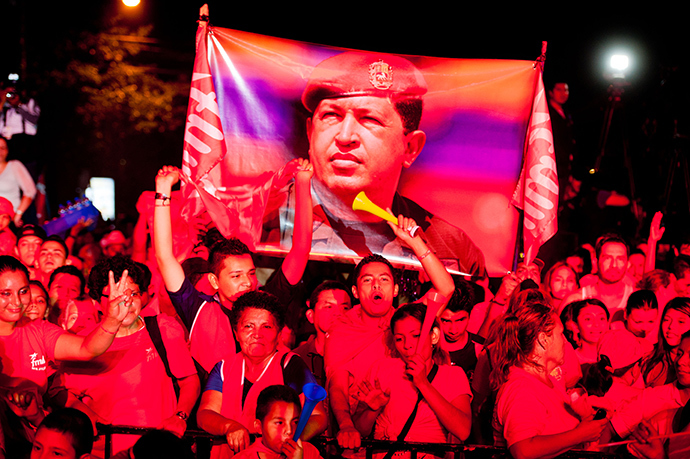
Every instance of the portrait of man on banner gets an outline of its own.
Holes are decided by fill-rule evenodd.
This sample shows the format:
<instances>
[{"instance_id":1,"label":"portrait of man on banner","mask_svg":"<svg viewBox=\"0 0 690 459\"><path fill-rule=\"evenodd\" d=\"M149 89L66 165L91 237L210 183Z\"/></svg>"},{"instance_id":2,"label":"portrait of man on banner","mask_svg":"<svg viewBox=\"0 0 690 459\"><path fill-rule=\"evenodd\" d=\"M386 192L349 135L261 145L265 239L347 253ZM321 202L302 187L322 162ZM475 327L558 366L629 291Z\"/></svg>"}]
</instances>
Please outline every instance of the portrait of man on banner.
<instances>
[{"instance_id":1,"label":"portrait of man on banner","mask_svg":"<svg viewBox=\"0 0 690 459\"><path fill-rule=\"evenodd\" d=\"M421 153L426 141L426 134L419 127L423 111L423 97L428 89L423 74L409 61L399 56L357 52L344 52L321 62L313 70L301 98L302 103L311 115L306 124L306 131L309 142L309 157L315 172L312 188L314 214L312 252L358 257L375 252L402 263L416 259L412 251L401 245L388 225L380 217L362 210L353 210L352 204L359 192L364 192L369 200L384 209L390 209L394 216L402 215L413 218L421 228L431 249L454 270L475 275L483 275L485 267L483 254L465 232L433 214L397 192L402 170L410 167ZM292 238L292 226L295 197L291 186L286 193L280 193L284 198L277 209L270 209L264 221L263 243L289 245Z\"/></svg>"},{"instance_id":2,"label":"portrait of man on banner","mask_svg":"<svg viewBox=\"0 0 690 459\"><path fill-rule=\"evenodd\" d=\"M371 205L416 220L428 245L452 273L503 275L511 269L520 215L511 202L520 175L541 74L530 61L439 58L344 49L209 26L208 34L198 40L182 171L189 177L183 216L188 220L206 210L224 236L236 236L258 253L276 256L289 252L292 242L296 191L285 166L297 158L308 159L313 166L312 193L313 225L311 259L356 263L364 254L380 253L397 265L419 266L409 250L398 243L386 221L366 210L352 210L353 200L363 191ZM527 182L520 190L532 190Z\"/></svg>"}]
</instances>

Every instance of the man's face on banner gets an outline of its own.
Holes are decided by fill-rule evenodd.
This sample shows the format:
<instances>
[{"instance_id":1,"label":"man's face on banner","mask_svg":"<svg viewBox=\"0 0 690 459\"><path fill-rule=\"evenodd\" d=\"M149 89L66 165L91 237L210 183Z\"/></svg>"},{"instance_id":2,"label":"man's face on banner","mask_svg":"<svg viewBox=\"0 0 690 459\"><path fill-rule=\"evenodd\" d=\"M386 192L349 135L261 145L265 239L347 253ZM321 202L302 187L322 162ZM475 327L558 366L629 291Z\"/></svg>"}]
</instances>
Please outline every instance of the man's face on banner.
<instances>
[{"instance_id":1,"label":"man's face on banner","mask_svg":"<svg viewBox=\"0 0 690 459\"><path fill-rule=\"evenodd\" d=\"M317 178L337 195L349 195L364 191L384 189L396 190L403 166L408 168L415 160L424 144L425 136L420 130L404 135L402 121L389 99L371 96L360 96L322 100L316 108L312 119L308 121L307 130L310 143L310 156Z\"/></svg>"}]
</instances>

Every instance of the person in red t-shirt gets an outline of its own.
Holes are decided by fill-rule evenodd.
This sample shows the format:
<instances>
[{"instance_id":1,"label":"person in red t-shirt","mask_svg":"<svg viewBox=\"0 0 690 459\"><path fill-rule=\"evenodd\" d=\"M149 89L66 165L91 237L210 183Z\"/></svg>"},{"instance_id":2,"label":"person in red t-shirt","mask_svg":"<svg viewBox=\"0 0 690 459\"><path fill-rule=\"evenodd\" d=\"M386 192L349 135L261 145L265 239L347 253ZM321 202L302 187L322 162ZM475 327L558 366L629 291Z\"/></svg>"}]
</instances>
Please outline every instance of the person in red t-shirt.
<instances>
[{"instance_id":1,"label":"person in red t-shirt","mask_svg":"<svg viewBox=\"0 0 690 459\"><path fill-rule=\"evenodd\" d=\"M61 368L61 377L67 390L82 403L74 402L73 406L81 409L87 406L87 413L100 422L111 424L161 428L182 436L187 428L186 421L200 393L200 382L192 359L186 344L184 331L174 318L160 314L156 319L169 364L170 371L179 385L179 397L176 397L173 381L167 373L164 363L140 313L142 306L142 294L148 287L143 269L128 257L116 256L101 260L91 271L88 282L90 295L95 301L109 294L110 284L105 282L108 276L114 276L125 288L125 293L131 297L131 304L110 349L101 356L86 365L75 363L64 364ZM113 436L113 452L116 453L133 445L139 437L129 435ZM96 444L95 449L100 452L104 446L102 441ZM155 388L155 394L151 394L151 388Z\"/></svg>"},{"instance_id":2,"label":"person in red t-shirt","mask_svg":"<svg viewBox=\"0 0 690 459\"><path fill-rule=\"evenodd\" d=\"M394 311L393 303L398 294L398 288L391 263L379 254L372 254L362 259L353 272L354 284L352 288L353 296L361 302L341 316L333 325L326 343L325 354L326 371L331 407L339 428L337 439L340 446L347 449L359 448L361 444L361 433L356 429L352 417L357 404L355 397L358 386L372 365L387 354L386 340L390 332L389 326L390 318ZM413 238L409 230L417 225L414 219L398 215L398 225L389 224L399 240L412 249L434 286L435 292L448 299L454 290L454 282L445 267L424 241L420 229Z\"/></svg>"},{"instance_id":3,"label":"person in red t-shirt","mask_svg":"<svg viewBox=\"0 0 690 459\"><path fill-rule=\"evenodd\" d=\"M60 328L43 320L32 320L22 314L31 300L28 269L16 258L9 256L0 256L0 369L0 390L3 405L0 409L9 409L29 428L39 424L44 416L42 397L46 393L48 377L56 371L55 361L68 360L89 360L105 352L111 344L131 305L131 299L125 297L125 286L123 282L116 283L111 275L109 279L109 293L104 303L105 317L87 336L77 336L66 333Z\"/></svg>"},{"instance_id":4,"label":"person in red t-shirt","mask_svg":"<svg viewBox=\"0 0 690 459\"><path fill-rule=\"evenodd\" d=\"M375 420L374 439L443 443L450 441L450 434L463 441L469 437L471 425L471 411L470 407L471 391L465 372L461 367L449 365L447 355L440 347L441 331L436 320L428 336L419 336L427 309L422 303L410 303L399 308L391 319L391 330L393 334L393 357L383 359L374 364L369 373L360 386L360 405L366 408L357 419L357 426L361 433L370 430ZM409 429L403 439L401 434L415 407L418 402L418 408ZM419 393L421 397L417 403Z\"/></svg>"},{"instance_id":5,"label":"person in red t-shirt","mask_svg":"<svg viewBox=\"0 0 690 459\"><path fill-rule=\"evenodd\" d=\"M254 455L264 459L320 459L321 457L316 447L307 442L294 441L292 437L298 424L301 413L301 403L297 392L288 386L282 385L271 385L262 390L257 399L256 416L254 423L255 429L262 434L250 447L237 454L234 459L254 459Z\"/></svg>"}]
</instances>

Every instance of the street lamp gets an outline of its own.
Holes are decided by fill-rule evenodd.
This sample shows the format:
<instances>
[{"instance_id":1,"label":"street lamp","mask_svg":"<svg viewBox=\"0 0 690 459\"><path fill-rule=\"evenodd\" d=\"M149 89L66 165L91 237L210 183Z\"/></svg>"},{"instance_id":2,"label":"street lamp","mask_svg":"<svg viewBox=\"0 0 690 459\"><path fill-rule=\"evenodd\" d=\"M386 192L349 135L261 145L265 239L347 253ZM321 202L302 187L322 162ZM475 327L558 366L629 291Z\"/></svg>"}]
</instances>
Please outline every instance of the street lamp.
<instances>
[{"instance_id":1,"label":"street lamp","mask_svg":"<svg viewBox=\"0 0 690 459\"><path fill-rule=\"evenodd\" d=\"M629 56L622 54L615 54L611 56L610 62L610 66L613 71L612 77L615 79L625 79L626 71L629 67L630 63Z\"/></svg>"},{"instance_id":2,"label":"street lamp","mask_svg":"<svg viewBox=\"0 0 690 459\"><path fill-rule=\"evenodd\" d=\"M604 116L604 120L599 142L599 153L596 159L594 166L589 172L591 175L600 172L601 165L605 155L608 144L608 139L614 114L617 108L624 119L622 99L625 89L629 84L626 80L626 74L629 76L631 68L631 59L627 54L619 53L615 53L610 56L608 69L604 72L604 77L611 82L608 88L608 100ZM624 163L627 172L630 191L630 199L633 215L639 219L641 214L636 201L636 189L631 160L628 151L628 139L623 129L622 136L622 147Z\"/></svg>"}]
</instances>

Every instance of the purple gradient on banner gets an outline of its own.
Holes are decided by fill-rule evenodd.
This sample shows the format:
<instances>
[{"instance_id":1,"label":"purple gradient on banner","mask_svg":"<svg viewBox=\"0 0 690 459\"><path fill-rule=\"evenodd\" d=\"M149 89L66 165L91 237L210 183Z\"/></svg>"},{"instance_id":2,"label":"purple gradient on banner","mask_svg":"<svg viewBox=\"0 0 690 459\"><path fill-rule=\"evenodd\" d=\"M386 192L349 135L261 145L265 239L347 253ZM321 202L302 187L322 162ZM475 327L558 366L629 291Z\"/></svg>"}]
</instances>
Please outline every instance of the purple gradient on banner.
<instances>
[{"instance_id":1,"label":"purple gradient on banner","mask_svg":"<svg viewBox=\"0 0 690 459\"><path fill-rule=\"evenodd\" d=\"M444 174L475 175L479 173L486 174L485 178L492 177L510 178L513 182L517 179L522 158L516 155L515 151L520 151L524 142L525 124L497 120L486 116L469 113L456 113L449 123L452 127L443 138L435 135L433 128L422 127L427 133L427 142L422 153L415 163L414 168L436 168L441 165Z\"/></svg>"}]
</instances>

